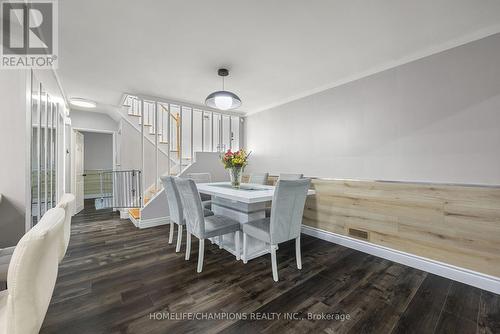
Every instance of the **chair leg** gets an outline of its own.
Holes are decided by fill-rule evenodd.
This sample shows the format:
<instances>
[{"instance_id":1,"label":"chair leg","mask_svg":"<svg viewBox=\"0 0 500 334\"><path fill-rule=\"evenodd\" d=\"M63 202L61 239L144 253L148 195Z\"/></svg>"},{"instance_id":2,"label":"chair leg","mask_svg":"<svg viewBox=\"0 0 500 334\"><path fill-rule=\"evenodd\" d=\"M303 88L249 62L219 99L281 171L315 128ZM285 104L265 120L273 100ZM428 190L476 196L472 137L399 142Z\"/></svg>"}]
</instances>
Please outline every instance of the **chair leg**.
<instances>
[{"instance_id":1,"label":"chair leg","mask_svg":"<svg viewBox=\"0 0 500 334\"><path fill-rule=\"evenodd\" d=\"M199 242L199 247L198 260L198 264L197 271L198 273L202 272L203 265L204 251L204 239L200 239Z\"/></svg>"},{"instance_id":2,"label":"chair leg","mask_svg":"<svg viewBox=\"0 0 500 334\"><path fill-rule=\"evenodd\" d=\"M248 262L247 257L247 234L243 232L243 263L246 264Z\"/></svg>"},{"instance_id":3,"label":"chair leg","mask_svg":"<svg viewBox=\"0 0 500 334\"><path fill-rule=\"evenodd\" d=\"M187 232L186 241L186 251L185 260L189 260L190 259L191 243L191 235L188 230Z\"/></svg>"},{"instance_id":4,"label":"chair leg","mask_svg":"<svg viewBox=\"0 0 500 334\"><path fill-rule=\"evenodd\" d=\"M172 244L173 240L174 228L174 223L172 222L170 222L170 230L168 243L171 244Z\"/></svg>"},{"instance_id":5,"label":"chair leg","mask_svg":"<svg viewBox=\"0 0 500 334\"><path fill-rule=\"evenodd\" d=\"M278 282L278 277L277 264L276 253L277 245L272 245L270 246L271 250L271 256L272 268L273 280L276 282Z\"/></svg>"},{"instance_id":6,"label":"chair leg","mask_svg":"<svg viewBox=\"0 0 500 334\"><path fill-rule=\"evenodd\" d=\"M295 239L296 257L297 267L299 270L302 269L301 253L300 242L300 236Z\"/></svg>"},{"instance_id":7,"label":"chair leg","mask_svg":"<svg viewBox=\"0 0 500 334\"><path fill-rule=\"evenodd\" d=\"M240 231L236 231L235 234L235 244L236 256L236 260L238 260L239 261L241 257L240 237Z\"/></svg>"},{"instance_id":8,"label":"chair leg","mask_svg":"<svg viewBox=\"0 0 500 334\"><path fill-rule=\"evenodd\" d=\"M177 239L176 252L180 252L182 239L183 230L183 226L179 224L178 227L178 234Z\"/></svg>"}]
</instances>

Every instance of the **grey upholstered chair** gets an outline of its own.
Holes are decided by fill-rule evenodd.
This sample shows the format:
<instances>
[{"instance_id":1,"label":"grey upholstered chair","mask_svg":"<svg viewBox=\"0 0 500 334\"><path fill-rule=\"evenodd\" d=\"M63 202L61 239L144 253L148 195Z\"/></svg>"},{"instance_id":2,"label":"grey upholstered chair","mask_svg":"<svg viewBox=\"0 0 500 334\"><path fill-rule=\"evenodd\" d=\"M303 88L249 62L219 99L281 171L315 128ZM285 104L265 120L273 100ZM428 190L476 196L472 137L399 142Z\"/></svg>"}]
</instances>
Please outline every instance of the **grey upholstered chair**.
<instances>
[{"instance_id":1,"label":"grey upholstered chair","mask_svg":"<svg viewBox=\"0 0 500 334\"><path fill-rule=\"evenodd\" d=\"M279 180L298 180L303 178L303 174L284 173L280 173L278 181ZM271 211L269 207L267 209L266 207L265 214L266 218L269 218L271 213Z\"/></svg>"},{"instance_id":2,"label":"grey upholstered chair","mask_svg":"<svg viewBox=\"0 0 500 334\"><path fill-rule=\"evenodd\" d=\"M280 173L279 178L279 180L296 180L301 179L303 178L303 174L299 174L285 173Z\"/></svg>"},{"instance_id":3,"label":"grey upholstered chair","mask_svg":"<svg viewBox=\"0 0 500 334\"><path fill-rule=\"evenodd\" d=\"M191 243L191 233L199 239L199 249L197 273L201 272L203 267L204 247L204 240L208 238L225 235L231 233L235 233L236 258L239 260L240 248L239 236L240 226L239 222L227 217L220 215L216 215L204 217L202 203L195 182L190 179L176 179L175 181L180 193L186 219L187 231L187 241L186 260L189 260Z\"/></svg>"},{"instance_id":4,"label":"grey upholstered chair","mask_svg":"<svg viewBox=\"0 0 500 334\"><path fill-rule=\"evenodd\" d=\"M248 183L264 185L266 185L268 181L268 178L269 174L267 173L252 173L250 176Z\"/></svg>"},{"instance_id":5,"label":"grey upholstered chair","mask_svg":"<svg viewBox=\"0 0 500 334\"><path fill-rule=\"evenodd\" d=\"M302 179L300 180L279 180L274 193L271 211L271 217L253 221L242 225L243 227L243 261L247 263L247 235L270 244L273 277L274 281L278 281L278 277L276 257L276 252L278 244L295 238L296 256L298 270L302 268L300 246L300 237L303 212L307 193L310 186L310 179Z\"/></svg>"},{"instance_id":6,"label":"grey upholstered chair","mask_svg":"<svg viewBox=\"0 0 500 334\"><path fill-rule=\"evenodd\" d=\"M187 176L186 177L191 179L196 183L210 183L211 181L211 174L209 173L189 173L185 175ZM211 207L211 196L206 194L201 193L200 196L204 207L209 208Z\"/></svg>"},{"instance_id":7,"label":"grey upholstered chair","mask_svg":"<svg viewBox=\"0 0 500 334\"><path fill-rule=\"evenodd\" d=\"M180 195L175 182L174 177L168 176L162 176L161 179L166 193L168 204L170 216L170 226L169 243L171 244L173 241L174 223L178 225L178 232L177 237L176 252L180 252L183 230L183 226L185 225L185 221L183 212L183 208ZM213 215L213 212L207 209L203 209L203 215L208 216Z\"/></svg>"}]
</instances>

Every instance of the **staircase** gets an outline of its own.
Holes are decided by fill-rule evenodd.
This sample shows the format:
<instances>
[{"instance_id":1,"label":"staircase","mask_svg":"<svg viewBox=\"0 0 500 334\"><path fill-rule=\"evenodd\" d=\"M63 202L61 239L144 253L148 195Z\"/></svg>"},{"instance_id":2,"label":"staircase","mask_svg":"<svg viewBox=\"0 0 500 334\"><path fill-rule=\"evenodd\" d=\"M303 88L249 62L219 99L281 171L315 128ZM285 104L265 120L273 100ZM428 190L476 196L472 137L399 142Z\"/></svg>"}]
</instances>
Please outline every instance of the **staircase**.
<instances>
[{"instance_id":1,"label":"staircase","mask_svg":"<svg viewBox=\"0 0 500 334\"><path fill-rule=\"evenodd\" d=\"M141 151L136 160L135 166L120 166L124 168L137 168L140 162L144 182L142 184L148 186L143 192L143 207L130 209L122 213L122 218L128 217L139 228L164 224L168 219L168 208L164 205L166 200L159 178L164 175L174 175L179 176L193 164L195 152L220 152L230 148L239 150L240 126L241 120L239 116L226 114L200 106L191 105L154 98L125 94L122 99L121 117L123 125L125 122L128 130L131 126L135 130L127 135L137 136L140 140ZM121 154L131 154L123 149Z\"/></svg>"},{"instance_id":2,"label":"staircase","mask_svg":"<svg viewBox=\"0 0 500 334\"><path fill-rule=\"evenodd\" d=\"M192 158L182 153L181 142L182 144L181 112L184 106L163 103L152 100L142 100L137 97L130 95L125 95L122 111L122 117L137 129L139 132L143 131L145 138L152 144L158 147L159 153L169 158L170 166L166 166L168 173L162 174L177 175L192 162ZM142 109L144 109L144 118L142 115Z\"/></svg>"}]
</instances>

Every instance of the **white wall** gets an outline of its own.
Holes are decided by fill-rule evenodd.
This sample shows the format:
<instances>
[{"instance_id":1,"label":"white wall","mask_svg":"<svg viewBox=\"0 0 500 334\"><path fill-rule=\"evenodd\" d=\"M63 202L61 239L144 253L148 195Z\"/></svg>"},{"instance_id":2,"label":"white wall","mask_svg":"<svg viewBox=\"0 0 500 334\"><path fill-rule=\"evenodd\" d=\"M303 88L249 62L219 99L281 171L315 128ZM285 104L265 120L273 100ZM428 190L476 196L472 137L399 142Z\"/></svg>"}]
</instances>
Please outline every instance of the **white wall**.
<instances>
[{"instance_id":1,"label":"white wall","mask_svg":"<svg viewBox=\"0 0 500 334\"><path fill-rule=\"evenodd\" d=\"M24 233L25 229L26 195L26 148L27 144L26 137L26 86L27 72L20 70L2 70L0 77L0 154L2 158L0 165L0 193L2 197L0 205L0 248L11 246L15 245L19 239Z\"/></svg>"},{"instance_id":2,"label":"white wall","mask_svg":"<svg viewBox=\"0 0 500 334\"><path fill-rule=\"evenodd\" d=\"M248 117L246 123L246 147L253 151L248 171L268 171L274 174L281 172L301 172L308 176L344 178L442 182L482 184L500 184L500 33L484 39L340 86Z\"/></svg>"},{"instance_id":3,"label":"white wall","mask_svg":"<svg viewBox=\"0 0 500 334\"><path fill-rule=\"evenodd\" d=\"M113 135L108 133L85 132L81 131L84 136L84 169L87 170L113 169Z\"/></svg>"},{"instance_id":4,"label":"white wall","mask_svg":"<svg viewBox=\"0 0 500 334\"><path fill-rule=\"evenodd\" d=\"M191 173L204 173L208 172L211 174L211 178L212 182L218 182L229 181L229 172L225 170L223 165L220 159L220 153L214 152L195 152L195 163L189 166L182 172L181 177L187 177Z\"/></svg>"},{"instance_id":5,"label":"white wall","mask_svg":"<svg viewBox=\"0 0 500 334\"><path fill-rule=\"evenodd\" d=\"M90 130L112 132L117 131L118 127L118 123L106 114L98 112L90 111L71 110L70 114L71 122L72 127L78 129L85 129Z\"/></svg>"},{"instance_id":6,"label":"white wall","mask_svg":"<svg viewBox=\"0 0 500 334\"><path fill-rule=\"evenodd\" d=\"M141 161L141 133L133 126L126 121L122 120L119 134L117 138L119 150L118 155L122 170L137 169L142 170ZM146 189L153 184L156 180L155 145L144 138L145 155L144 184L144 189ZM168 169L168 158L163 152L159 151L158 158L158 167L159 175L162 175L166 173Z\"/></svg>"}]
</instances>

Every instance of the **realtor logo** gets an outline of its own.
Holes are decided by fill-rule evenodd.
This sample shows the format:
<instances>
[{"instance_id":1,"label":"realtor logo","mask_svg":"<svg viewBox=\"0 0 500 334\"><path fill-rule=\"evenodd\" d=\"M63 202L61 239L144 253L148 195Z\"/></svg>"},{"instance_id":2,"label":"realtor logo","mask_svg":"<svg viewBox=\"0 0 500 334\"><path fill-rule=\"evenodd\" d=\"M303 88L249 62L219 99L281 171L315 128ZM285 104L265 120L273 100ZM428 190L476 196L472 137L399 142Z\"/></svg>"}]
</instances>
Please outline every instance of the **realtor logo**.
<instances>
[{"instance_id":1,"label":"realtor logo","mask_svg":"<svg viewBox=\"0 0 500 334\"><path fill-rule=\"evenodd\" d=\"M0 68L57 68L57 2L53 1L25 1L13 0L1 2L1 15L2 19L1 30L1 57Z\"/></svg>"}]
</instances>

